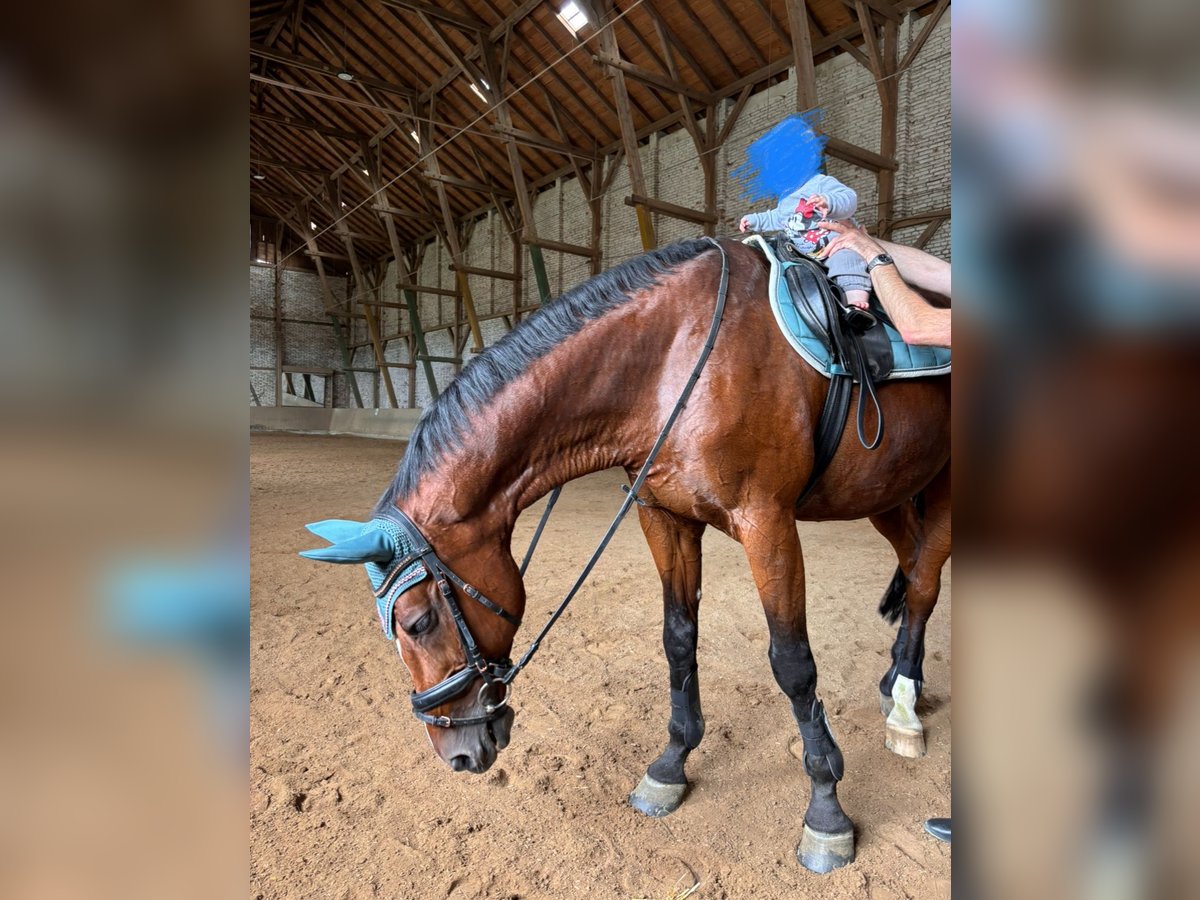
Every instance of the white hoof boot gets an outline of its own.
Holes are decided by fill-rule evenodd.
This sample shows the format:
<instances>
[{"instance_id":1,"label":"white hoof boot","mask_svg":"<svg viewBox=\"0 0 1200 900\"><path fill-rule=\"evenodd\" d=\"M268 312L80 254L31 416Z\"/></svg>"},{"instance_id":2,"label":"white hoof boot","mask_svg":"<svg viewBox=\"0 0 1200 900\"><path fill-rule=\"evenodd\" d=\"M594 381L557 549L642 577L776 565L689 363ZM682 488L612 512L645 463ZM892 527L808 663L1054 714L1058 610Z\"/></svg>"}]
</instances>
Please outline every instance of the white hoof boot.
<instances>
[{"instance_id":1,"label":"white hoof boot","mask_svg":"<svg viewBox=\"0 0 1200 900\"><path fill-rule=\"evenodd\" d=\"M907 758L918 758L925 755L926 749L922 725L914 710L917 697L916 687L913 679L897 674L892 690L893 707L887 717L885 746L894 753Z\"/></svg>"}]
</instances>

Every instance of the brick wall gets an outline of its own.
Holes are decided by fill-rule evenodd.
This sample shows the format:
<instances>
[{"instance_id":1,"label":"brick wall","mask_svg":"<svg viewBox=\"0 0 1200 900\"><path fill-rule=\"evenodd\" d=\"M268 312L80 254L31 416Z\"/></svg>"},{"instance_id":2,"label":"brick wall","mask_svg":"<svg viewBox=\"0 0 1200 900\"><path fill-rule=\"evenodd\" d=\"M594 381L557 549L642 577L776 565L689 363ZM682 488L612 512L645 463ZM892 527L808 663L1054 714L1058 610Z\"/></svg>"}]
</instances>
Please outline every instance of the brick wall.
<instances>
[{"instance_id":1,"label":"brick wall","mask_svg":"<svg viewBox=\"0 0 1200 900\"><path fill-rule=\"evenodd\" d=\"M319 324L283 323L283 364L324 368L341 368L341 361L331 326L327 325L323 295L319 279L312 273L284 268L281 274L281 310L284 318ZM271 371L250 369L250 381L262 405L275 406L275 346L273 321L251 317L250 365L271 367ZM273 317L275 267L252 263L249 275L251 316ZM334 376L335 406L354 405L340 372ZM346 288L345 278L330 278L330 287L337 299L344 298ZM318 401L323 400L323 378L313 378L313 385ZM298 393L303 393L302 377L296 374L293 378ZM349 403L340 402L343 389Z\"/></svg>"},{"instance_id":2,"label":"brick wall","mask_svg":"<svg viewBox=\"0 0 1200 900\"><path fill-rule=\"evenodd\" d=\"M945 15L907 73L900 77L895 217L903 217L950 206L950 20ZM842 54L816 68L818 93L827 132L868 149L879 150L880 119L878 96L870 73L848 54ZM795 84L789 79L751 96L716 161L719 234L732 233L747 208L729 174L744 161L747 146L794 109ZM703 208L703 174L690 136L682 129L671 134L653 136L639 147L642 166L651 195L686 207ZM540 237L587 245L591 226L590 211L576 178L565 176L536 196L533 217ZM622 163L602 203L601 264L606 268L642 252L635 211L623 202L631 192L627 167ZM493 210L476 221L465 252L468 266L511 272L513 267L511 238L500 215ZM506 333L502 319L488 317L512 312L512 283L478 276L468 276L486 346ZM442 325L456 321L455 298L422 294L419 306L430 355L449 357L456 355L447 330ZM858 191L858 221L871 226L877 219L875 174L838 160L829 160L828 171ZM326 357L315 365L341 367L331 334L306 335L298 325L284 336L301 342L295 351L287 344L286 363ZM588 259L546 250L544 257L552 295L557 295L588 277ZM428 245L415 280L422 285L452 289L456 285L448 249L437 240ZM421 366L414 370L391 369L398 405L407 405L413 375L417 405L426 405L431 397ZM652 217L660 244L702 233L699 226L656 214ZM252 354L256 364L273 364L270 323L252 322ZM357 375L365 404L387 406L387 396L376 375ZM524 246L521 306L536 303L539 293ZM407 328L407 314L401 310L382 310L382 330L386 336ZM950 258L950 227L944 224L926 249L946 259ZM905 17L900 32L900 56L925 22ZM407 341L393 339L386 350L388 361L410 363ZM454 377L454 364L433 363L437 383L442 388ZM395 263L385 276L384 300L397 303ZM339 375L336 405L354 405L347 386ZM896 232L896 240L911 242L923 231L924 224ZM370 346L357 350L354 365L370 366L373 358ZM364 322L354 321L352 343L368 340ZM252 309L263 300L252 267ZM734 102L729 99L717 112L722 125ZM270 269L262 269L266 293L269 314ZM471 357L469 337L462 357L465 364ZM298 295L309 289L296 282Z\"/></svg>"}]
</instances>

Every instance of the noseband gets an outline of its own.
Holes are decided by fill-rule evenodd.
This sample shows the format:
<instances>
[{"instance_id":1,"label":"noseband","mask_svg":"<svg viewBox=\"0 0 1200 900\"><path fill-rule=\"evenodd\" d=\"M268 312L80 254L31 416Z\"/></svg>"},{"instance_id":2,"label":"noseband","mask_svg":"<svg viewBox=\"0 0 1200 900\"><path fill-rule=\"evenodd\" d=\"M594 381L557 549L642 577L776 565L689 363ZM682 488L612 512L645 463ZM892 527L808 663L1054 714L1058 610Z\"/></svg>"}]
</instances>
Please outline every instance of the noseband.
<instances>
[{"instance_id":1,"label":"noseband","mask_svg":"<svg viewBox=\"0 0 1200 900\"><path fill-rule=\"evenodd\" d=\"M518 673L530 662L546 635L584 583L634 502L642 502L638 495L661 448L697 383L716 339L726 302L729 272L726 251L715 239L709 238L721 254L722 266L715 310L706 342L687 382L632 485L625 488L626 495L614 519L581 573L517 663L509 659L490 661L484 658L464 618L453 588L457 587L469 598L516 628L521 621L456 575L438 556L418 527L407 514L395 507L375 514L399 527L414 548L407 555L390 565L392 573L402 573L409 566L419 562L428 571L451 612L466 659L465 665L428 689L411 694L412 709L417 719L428 725L445 728L491 723L504 714L511 694L511 683ZM428 712L465 694L476 677L484 680L478 694L484 714L466 717L433 716ZM520 569L522 576L562 487L556 487L551 495ZM393 586L393 578L387 578L376 592L377 599L382 599ZM406 590L417 582L409 578L399 592ZM488 691L503 692L499 698L491 701Z\"/></svg>"}]
</instances>

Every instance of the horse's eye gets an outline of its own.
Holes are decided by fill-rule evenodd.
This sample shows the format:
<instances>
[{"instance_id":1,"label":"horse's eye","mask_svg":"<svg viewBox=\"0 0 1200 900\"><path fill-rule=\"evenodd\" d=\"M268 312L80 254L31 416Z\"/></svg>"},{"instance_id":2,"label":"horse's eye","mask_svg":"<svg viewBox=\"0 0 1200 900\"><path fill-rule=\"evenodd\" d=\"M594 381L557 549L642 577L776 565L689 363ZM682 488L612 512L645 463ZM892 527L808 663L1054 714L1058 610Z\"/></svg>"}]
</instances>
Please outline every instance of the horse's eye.
<instances>
[{"instance_id":1,"label":"horse's eye","mask_svg":"<svg viewBox=\"0 0 1200 900\"><path fill-rule=\"evenodd\" d=\"M434 610L430 610L415 621L409 624L403 626L404 631L411 636L416 636L431 630L436 622Z\"/></svg>"}]
</instances>

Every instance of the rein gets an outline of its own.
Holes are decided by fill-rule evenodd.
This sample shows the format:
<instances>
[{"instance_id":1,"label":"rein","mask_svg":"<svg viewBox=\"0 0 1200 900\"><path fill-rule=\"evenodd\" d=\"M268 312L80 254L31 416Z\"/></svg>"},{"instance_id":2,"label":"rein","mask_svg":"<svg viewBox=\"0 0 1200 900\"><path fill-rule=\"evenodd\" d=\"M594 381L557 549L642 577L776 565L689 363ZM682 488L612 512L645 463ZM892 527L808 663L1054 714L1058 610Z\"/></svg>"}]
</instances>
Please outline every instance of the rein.
<instances>
[{"instance_id":1,"label":"rein","mask_svg":"<svg viewBox=\"0 0 1200 900\"><path fill-rule=\"evenodd\" d=\"M525 652L515 664L510 660L488 661L482 656L466 622L451 585L457 586L468 597L511 624L518 627L520 620L456 575L437 555L415 523L397 508L380 514L402 528L415 547L394 569L399 572L415 562L421 562L433 577L438 590L451 612L466 659L466 666L428 689L410 694L414 715L425 724L446 728L489 723L502 716L511 696L510 686L517 675L529 664L546 636L584 584L634 502L641 502L638 496L652 466L699 379L715 343L726 305L729 277L728 255L717 240L707 238L721 253L722 266L715 309L706 342L676 403L610 525L574 583L546 621ZM463 695L477 676L484 680L479 696L485 712L481 715L457 718L430 715L429 710ZM559 485L551 494L520 568L523 577L561 489ZM485 697L489 689L503 687L503 696L494 700Z\"/></svg>"}]
</instances>

